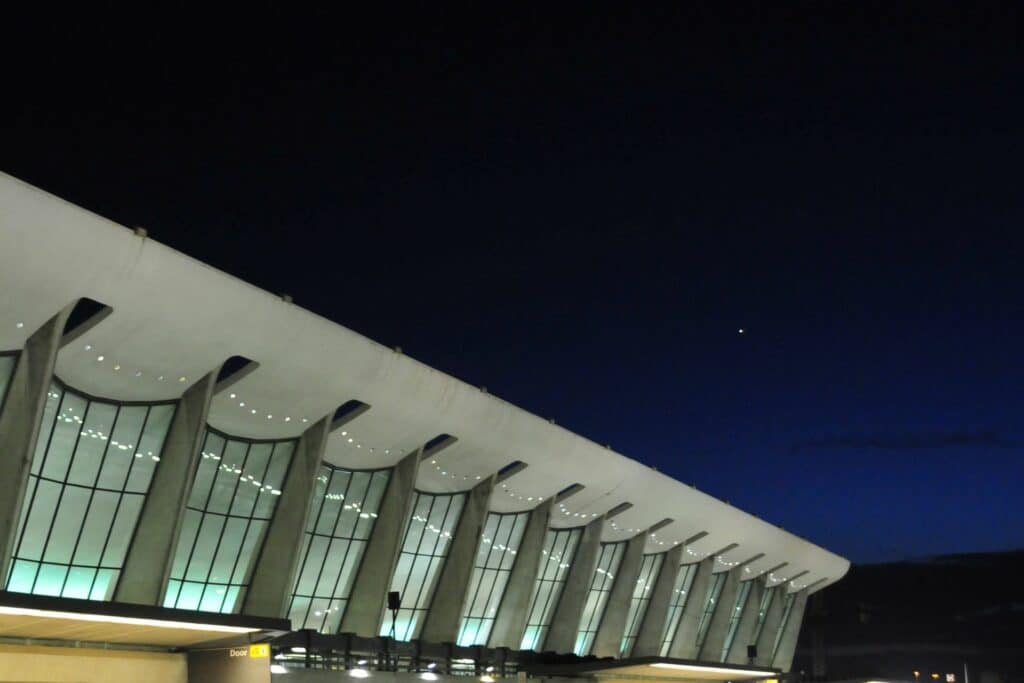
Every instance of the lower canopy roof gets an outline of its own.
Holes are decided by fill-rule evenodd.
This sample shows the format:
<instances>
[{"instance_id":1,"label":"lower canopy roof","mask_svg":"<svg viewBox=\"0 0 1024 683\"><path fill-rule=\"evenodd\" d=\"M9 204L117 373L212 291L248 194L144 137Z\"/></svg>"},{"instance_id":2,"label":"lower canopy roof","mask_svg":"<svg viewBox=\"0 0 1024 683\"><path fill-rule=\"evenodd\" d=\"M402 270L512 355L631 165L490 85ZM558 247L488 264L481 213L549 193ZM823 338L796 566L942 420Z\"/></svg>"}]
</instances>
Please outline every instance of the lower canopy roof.
<instances>
[{"instance_id":1,"label":"lower canopy roof","mask_svg":"<svg viewBox=\"0 0 1024 683\"><path fill-rule=\"evenodd\" d=\"M130 646L145 646L174 649L221 643L254 642L279 635L290 630L290 620L227 614L221 614L124 603L104 602L0 591L0 638L71 641Z\"/></svg>"},{"instance_id":2,"label":"lower canopy roof","mask_svg":"<svg viewBox=\"0 0 1024 683\"><path fill-rule=\"evenodd\" d=\"M763 667L754 667L660 657L638 657L623 659L580 659L574 662L547 665L539 663L525 666L531 674L557 676L591 676L599 678L665 679L701 681L746 681L779 679L782 670Z\"/></svg>"}]
</instances>

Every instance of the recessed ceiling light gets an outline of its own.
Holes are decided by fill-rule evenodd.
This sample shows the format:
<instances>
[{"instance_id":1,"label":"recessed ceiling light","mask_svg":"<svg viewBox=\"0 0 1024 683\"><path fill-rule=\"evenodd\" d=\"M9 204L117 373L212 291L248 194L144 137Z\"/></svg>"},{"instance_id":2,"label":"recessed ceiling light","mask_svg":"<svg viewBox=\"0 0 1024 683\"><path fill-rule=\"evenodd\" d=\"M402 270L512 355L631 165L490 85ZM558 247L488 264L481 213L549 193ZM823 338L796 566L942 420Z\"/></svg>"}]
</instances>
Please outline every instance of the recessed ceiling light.
<instances>
[{"instance_id":1,"label":"recessed ceiling light","mask_svg":"<svg viewBox=\"0 0 1024 683\"><path fill-rule=\"evenodd\" d=\"M233 394L230 394L229 398L234 399L236 398L236 394L235 393L231 393Z\"/></svg>"},{"instance_id":2,"label":"recessed ceiling light","mask_svg":"<svg viewBox=\"0 0 1024 683\"><path fill-rule=\"evenodd\" d=\"M86 344L84 348L86 351L90 351L92 348L93 347L89 344Z\"/></svg>"},{"instance_id":3,"label":"recessed ceiling light","mask_svg":"<svg viewBox=\"0 0 1024 683\"><path fill-rule=\"evenodd\" d=\"M24 327L24 323L23 322L20 322L16 323L16 328L20 328L19 329Z\"/></svg>"},{"instance_id":4,"label":"recessed ceiling light","mask_svg":"<svg viewBox=\"0 0 1024 683\"><path fill-rule=\"evenodd\" d=\"M186 378L185 376L181 376L178 381L181 383L182 383L186 382Z\"/></svg>"},{"instance_id":5,"label":"recessed ceiling light","mask_svg":"<svg viewBox=\"0 0 1024 683\"><path fill-rule=\"evenodd\" d=\"M100 362L104 361L104 357L105 356L101 355L97 357L97 361Z\"/></svg>"}]
</instances>

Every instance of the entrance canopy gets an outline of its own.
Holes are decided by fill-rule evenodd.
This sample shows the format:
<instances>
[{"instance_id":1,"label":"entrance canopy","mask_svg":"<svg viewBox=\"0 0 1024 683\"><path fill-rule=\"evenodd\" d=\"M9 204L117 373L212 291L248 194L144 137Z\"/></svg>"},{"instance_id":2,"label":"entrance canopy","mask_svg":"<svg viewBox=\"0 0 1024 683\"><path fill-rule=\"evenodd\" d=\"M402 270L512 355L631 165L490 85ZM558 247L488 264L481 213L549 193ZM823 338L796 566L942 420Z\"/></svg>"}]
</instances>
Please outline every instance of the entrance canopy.
<instances>
[{"instance_id":1,"label":"entrance canopy","mask_svg":"<svg viewBox=\"0 0 1024 683\"><path fill-rule=\"evenodd\" d=\"M146 646L171 649L191 648L201 645L254 642L277 636L290 630L290 621L281 619L210 613L131 604L51 597L0 591L0 638L36 641L71 641L94 644L111 644L123 646Z\"/></svg>"}]
</instances>

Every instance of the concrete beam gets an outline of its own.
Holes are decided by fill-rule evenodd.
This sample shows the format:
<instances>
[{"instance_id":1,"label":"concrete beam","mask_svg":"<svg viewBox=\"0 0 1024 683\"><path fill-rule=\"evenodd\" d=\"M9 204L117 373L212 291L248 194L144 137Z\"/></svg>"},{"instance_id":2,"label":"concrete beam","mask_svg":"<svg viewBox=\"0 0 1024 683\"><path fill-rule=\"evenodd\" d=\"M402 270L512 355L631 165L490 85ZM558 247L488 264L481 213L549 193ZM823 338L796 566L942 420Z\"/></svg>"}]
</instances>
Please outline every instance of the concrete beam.
<instances>
[{"instance_id":1,"label":"concrete beam","mask_svg":"<svg viewBox=\"0 0 1024 683\"><path fill-rule=\"evenodd\" d=\"M303 433L296 446L285 483L256 562L241 612L250 615L272 617L286 617L298 566L312 499L316 489L316 480L331 429L331 417L324 417Z\"/></svg>"},{"instance_id":2,"label":"concrete beam","mask_svg":"<svg viewBox=\"0 0 1024 683\"><path fill-rule=\"evenodd\" d=\"M421 630L420 640L433 643L451 643L456 642L476 557L479 549L482 532L487 518L491 496L499 476L492 475L475 486L469 493L464 505L443 565Z\"/></svg>"},{"instance_id":3,"label":"concrete beam","mask_svg":"<svg viewBox=\"0 0 1024 683\"><path fill-rule=\"evenodd\" d=\"M664 636L664 632L673 590L679 573L682 556L685 545L681 543L666 551L660 571L653 588L647 610L642 619L632 653L626 653L628 657L659 656Z\"/></svg>"},{"instance_id":4,"label":"concrete beam","mask_svg":"<svg viewBox=\"0 0 1024 683\"><path fill-rule=\"evenodd\" d=\"M694 569L695 574L690 589L690 594L685 604L669 650L669 657L692 660L697 658L696 636L700 619L711 584L712 572L716 556L712 555L700 561Z\"/></svg>"},{"instance_id":5,"label":"concrete beam","mask_svg":"<svg viewBox=\"0 0 1024 683\"><path fill-rule=\"evenodd\" d=\"M627 625L627 621L630 605L641 567L645 542L653 530L649 529L638 534L628 541L604 609L590 653L599 657L619 657L621 644Z\"/></svg>"},{"instance_id":6,"label":"concrete beam","mask_svg":"<svg viewBox=\"0 0 1024 683\"><path fill-rule=\"evenodd\" d=\"M743 582L751 587L746 603L743 607L732 643L723 661L733 664L746 665L751 663L747 650L748 646L754 644L752 638L758 618L759 609L765 588L765 582L759 577Z\"/></svg>"},{"instance_id":7,"label":"concrete beam","mask_svg":"<svg viewBox=\"0 0 1024 683\"><path fill-rule=\"evenodd\" d=\"M582 613L594 573L606 516L602 515L585 526L559 600L554 611L542 650L560 653L569 653L573 651Z\"/></svg>"},{"instance_id":8,"label":"concrete beam","mask_svg":"<svg viewBox=\"0 0 1024 683\"><path fill-rule=\"evenodd\" d=\"M75 305L71 304L49 320L27 339L19 355L8 384L7 396L0 411L0 482L4 482L5 495L0 496L0 588L6 585L33 458L41 426L41 422L58 352L61 345L65 324Z\"/></svg>"},{"instance_id":9,"label":"concrete beam","mask_svg":"<svg viewBox=\"0 0 1024 683\"><path fill-rule=\"evenodd\" d=\"M808 596L808 591L804 589L796 593L794 601L788 615L784 619L779 645L773 657L772 666L786 672L790 670L802 624Z\"/></svg>"},{"instance_id":10,"label":"concrete beam","mask_svg":"<svg viewBox=\"0 0 1024 683\"><path fill-rule=\"evenodd\" d=\"M488 646L494 648L504 647L516 650L520 647L527 623L531 597L539 570L544 541L548 530L553 505L560 499L553 497L534 508L530 513L503 596L502 596L488 642Z\"/></svg>"},{"instance_id":11,"label":"concrete beam","mask_svg":"<svg viewBox=\"0 0 1024 683\"><path fill-rule=\"evenodd\" d=\"M114 601L160 606L164 598L185 512L185 508L198 467L198 461L218 371L214 369L188 389L179 400L163 446L159 462L137 524L114 595Z\"/></svg>"},{"instance_id":12,"label":"concrete beam","mask_svg":"<svg viewBox=\"0 0 1024 683\"><path fill-rule=\"evenodd\" d=\"M705 637L697 656L701 661L721 661L721 654L727 634L730 620L732 616L740 586L740 568L736 567L726 572L724 581L720 592L711 614Z\"/></svg>"},{"instance_id":13,"label":"concrete beam","mask_svg":"<svg viewBox=\"0 0 1024 683\"><path fill-rule=\"evenodd\" d=\"M406 456L392 469L386 492L383 496L373 532L369 539L353 584L351 597L343 615L339 631L365 637L376 637L380 627L393 574L399 553L403 536L410 514L410 507L420 462L425 457L424 449L420 448Z\"/></svg>"}]
</instances>

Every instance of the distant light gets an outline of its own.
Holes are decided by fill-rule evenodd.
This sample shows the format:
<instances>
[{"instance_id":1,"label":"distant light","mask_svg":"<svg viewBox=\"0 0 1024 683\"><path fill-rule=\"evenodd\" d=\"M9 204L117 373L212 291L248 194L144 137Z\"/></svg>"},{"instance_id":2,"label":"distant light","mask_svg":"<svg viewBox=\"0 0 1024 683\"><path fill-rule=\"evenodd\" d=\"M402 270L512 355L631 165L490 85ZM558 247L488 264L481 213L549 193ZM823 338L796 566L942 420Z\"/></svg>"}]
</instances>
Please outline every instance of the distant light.
<instances>
[{"instance_id":1,"label":"distant light","mask_svg":"<svg viewBox=\"0 0 1024 683\"><path fill-rule=\"evenodd\" d=\"M92 349L92 345L88 344L86 344L84 348L86 351L90 351Z\"/></svg>"},{"instance_id":2,"label":"distant light","mask_svg":"<svg viewBox=\"0 0 1024 683\"><path fill-rule=\"evenodd\" d=\"M113 368L115 371L119 371L121 368L122 367L118 364L115 364Z\"/></svg>"},{"instance_id":3,"label":"distant light","mask_svg":"<svg viewBox=\"0 0 1024 683\"><path fill-rule=\"evenodd\" d=\"M102 354L97 357L97 361L100 362L104 361L104 357L105 358Z\"/></svg>"},{"instance_id":4,"label":"distant light","mask_svg":"<svg viewBox=\"0 0 1024 683\"><path fill-rule=\"evenodd\" d=\"M186 378L185 376L181 376L178 381L181 383L182 383L186 382Z\"/></svg>"},{"instance_id":5,"label":"distant light","mask_svg":"<svg viewBox=\"0 0 1024 683\"><path fill-rule=\"evenodd\" d=\"M356 678L369 678L369 672L365 669L357 668L350 670L349 675Z\"/></svg>"},{"instance_id":6,"label":"distant light","mask_svg":"<svg viewBox=\"0 0 1024 683\"><path fill-rule=\"evenodd\" d=\"M342 431L341 434L343 436L347 436L347 431Z\"/></svg>"},{"instance_id":7,"label":"distant light","mask_svg":"<svg viewBox=\"0 0 1024 683\"><path fill-rule=\"evenodd\" d=\"M286 422L290 422L291 420L291 418L289 417L285 417L284 420Z\"/></svg>"},{"instance_id":8,"label":"distant light","mask_svg":"<svg viewBox=\"0 0 1024 683\"><path fill-rule=\"evenodd\" d=\"M738 333L742 335L743 334L745 333L745 329L743 328L739 328L738 331Z\"/></svg>"},{"instance_id":9,"label":"distant light","mask_svg":"<svg viewBox=\"0 0 1024 683\"><path fill-rule=\"evenodd\" d=\"M24 323L23 322L19 322L17 323L16 324L16 328L20 329L24 327Z\"/></svg>"},{"instance_id":10,"label":"distant light","mask_svg":"<svg viewBox=\"0 0 1024 683\"><path fill-rule=\"evenodd\" d=\"M494 677L486 674L481 676L479 680L483 683L494 683L495 681Z\"/></svg>"},{"instance_id":11,"label":"distant light","mask_svg":"<svg viewBox=\"0 0 1024 683\"><path fill-rule=\"evenodd\" d=\"M251 409L251 414L256 414L256 409Z\"/></svg>"},{"instance_id":12,"label":"distant light","mask_svg":"<svg viewBox=\"0 0 1024 683\"><path fill-rule=\"evenodd\" d=\"M489 673L494 671L494 666L490 666L486 667L485 671Z\"/></svg>"},{"instance_id":13,"label":"distant light","mask_svg":"<svg viewBox=\"0 0 1024 683\"><path fill-rule=\"evenodd\" d=\"M436 681L438 678L437 674L428 671L421 673L420 678L424 680L432 681Z\"/></svg>"},{"instance_id":14,"label":"distant light","mask_svg":"<svg viewBox=\"0 0 1024 683\"><path fill-rule=\"evenodd\" d=\"M284 666L280 664L271 664L270 669L271 674L287 674L288 670Z\"/></svg>"},{"instance_id":15,"label":"distant light","mask_svg":"<svg viewBox=\"0 0 1024 683\"><path fill-rule=\"evenodd\" d=\"M432 670L432 669L436 668L437 665L436 662L431 662L427 664L427 668Z\"/></svg>"},{"instance_id":16,"label":"distant light","mask_svg":"<svg viewBox=\"0 0 1024 683\"><path fill-rule=\"evenodd\" d=\"M290 647L290 651L294 653L297 653L302 654L307 652L306 648L301 646Z\"/></svg>"},{"instance_id":17,"label":"distant light","mask_svg":"<svg viewBox=\"0 0 1024 683\"><path fill-rule=\"evenodd\" d=\"M236 394L235 393L231 393L229 397L229 398L234 399L236 398Z\"/></svg>"},{"instance_id":18,"label":"distant light","mask_svg":"<svg viewBox=\"0 0 1024 683\"><path fill-rule=\"evenodd\" d=\"M356 662L358 666L364 666L368 663L366 659L360 659Z\"/></svg>"}]
</instances>

